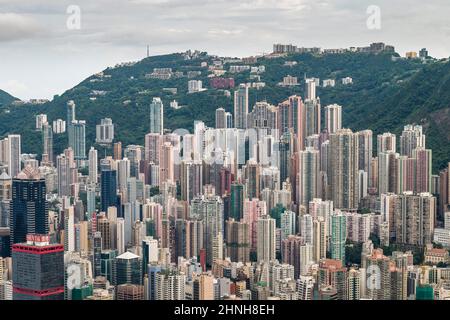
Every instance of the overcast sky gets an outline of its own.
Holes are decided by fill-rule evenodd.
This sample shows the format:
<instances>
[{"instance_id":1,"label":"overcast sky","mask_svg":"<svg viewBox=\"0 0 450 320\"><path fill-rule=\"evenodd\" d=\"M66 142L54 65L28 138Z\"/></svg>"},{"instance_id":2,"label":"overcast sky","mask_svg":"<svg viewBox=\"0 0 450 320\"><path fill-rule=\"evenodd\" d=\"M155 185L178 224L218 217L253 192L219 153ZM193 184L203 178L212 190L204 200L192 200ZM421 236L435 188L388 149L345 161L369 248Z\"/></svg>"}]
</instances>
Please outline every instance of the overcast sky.
<instances>
[{"instance_id":1,"label":"overcast sky","mask_svg":"<svg viewBox=\"0 0 450 320\"><path fill-rule=\"evenodd\" d=\"M318 46L324 48L363 46L375 41L383 41L396 47L397 51L403 55L407 51L417 51L425 46L434 57L450 57L450 1L444 0L212 0L0 0L0 88L22 99L39 98L50 98L55 94L60 94L94 73L121 62L138 60L146 56L146 45L150 44L151 55L184 51L188 49L205 50L213 54L232 56L247 56L271 51L273 43L291 43L301 46ZM367 7L375 4L381 9L381 29L375 30L367 28ZM78 5L81 10L81 29L71 30L67 26L68 15L67 8L71 5Z\"/></svg>"}]
</instances>

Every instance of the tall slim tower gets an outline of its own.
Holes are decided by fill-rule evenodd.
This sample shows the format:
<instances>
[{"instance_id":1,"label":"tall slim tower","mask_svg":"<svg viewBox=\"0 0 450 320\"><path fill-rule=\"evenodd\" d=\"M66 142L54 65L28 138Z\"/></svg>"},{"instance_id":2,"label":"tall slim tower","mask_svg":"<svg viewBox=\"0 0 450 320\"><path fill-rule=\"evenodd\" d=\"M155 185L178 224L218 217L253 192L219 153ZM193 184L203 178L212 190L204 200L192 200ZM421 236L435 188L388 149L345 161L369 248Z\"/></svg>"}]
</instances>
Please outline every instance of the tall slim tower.
<instances>
[{"instance_id":1,"label":"tall slim tower","mask_svg":"<svg viewBox=\"0 0 450 320\"><path fill-rule=\"evenodd\" d=\"M8 171L9 175L13 178L20 172L21 168L21 158L20 160L21 152L21 136L19 135L8 135L8 157L9 155L8 164Z\"/></svg>"},{"instance_id":2,"label":"tall slim tower","mask_svg":"<svg viewBox=\"0 0 450 320\"><path fill-rule=\"evenodd\" d=\"M297 189L299 194L298 199L301 204L307 207L312 199L317 198L318 192L319 162L319 151L315 150L309 147L304 151L299 151L299 172L298 187Z\"/></svg>"},{"instance_id":3,"label":"tall slim tower","mask_svg":"<svg viewBox=\"0 0 450 320\"><path fill-rule=\"evenodd\" d=\"M276 258L276 225L275 220L266 215L259 218L257 222L257 258L258 262L270 262Z\"/></svg>"},{"instance_id":4,"label":"tall slim tower","mask_svg":"<svg viewBox=\"0 0 450 320\"><path fill-rule=\"evenodd\" d=\"M333 259L342 261L343 264L345 264L345 254L346 230L346 217L341 212L337 212L331 216L331 258Z\"/></svg>"},{"instance_id":5,"label":"tall slim tower","mask_svg":"<svg viewBox=\"0 0 450 320\"><path fill-rule=\"evenodd\" d=\"M247 129L247 118L249 102L249 97L248 95L249 91L247 86L244 86L235 91L234 96L234 115L235 119L234 124L237 129Z\"/></svg>"},{"instance_id":6,"label":"tall slim tower","mask_svg":"<svg viewBox=\"0 0 450 320\"><path fill-rule=\"evenodd\" d=\"M162 135L163 133L164 128L163 115L164 109L162 101L159 97L155 97L150 105L150 133L157 133Z\"/></svg>"},{"instance_id":7,"label":"tall slim tower","mask_svg":"<svg viewBox=\"0 0 450 320\"><path fill-rule=\"evenodd\" d=\"M98 153L96 149L93 148L95 147L91 147L89 153L89 179L91 183L96 184L98 181Z\"/></svg>"},{"instance_id":8,"label":"tall slim tower","mask_svg":"<svg viewBox=\"0 0 450 320\"><path fill-rule=\"evenodd\" d=\"M82 160L86 159L86 121L82 120L73 120L69 127L69 147L73 148L74 154L74 160Z\"/></svg>"},{"instance_id":9,"label":"tall slim tower","mask_svg":"<svg viewBox=\"0 0 450 320\"><path fill-rule=\"evenodd\" d=\"M325 111L326 117L325 115L326 127L327 129L330 134L334 133L338 130L342 128L342 108L341 106L336 104L332 104L325 107Z\"/></svg>"},{"instance_id":10,"label":"tall slim tower","mask_svg":"<svg viewBox=\"0 0 450 320\"><path fill-rule=\"evenodd\" d=\"M106 213L108 207L117 205L117 191L116 170L103 170L101 173L101 210Z\"/></svg>"},{"instance_id":11,"label":"tall slim tower","mask_svg":"<svg viewBox=\"0 0 450 320\"><path fill-rule=\"evenodd\" d=\"M334 203L335 208L349 210L353 210L357 209L359 200L358 195L358 135L349 129L340 129L335 133L330 135L330 153L328 161L329 161L330 175L328 182L331 188L331 197Z\"/></svg>"},{"instance_id":12,"label":"tall slim tower","mask_svg":"<svg viewBox=\"0 0 450 320\"><path fill-rule=\"evenodd\" d=\"M52 126L45 122L42 126L43 148L42 158L42 162L52 165L54 160L53 149L53 131Z\"/></svg>"},{"instance_id":13,"label":"tall slim tower","mask_svg":"<svg viewBox=\"0 0 450 320\"><path fill-rule=\"evenodd\" d=\"M227 128L227 117L224 108L217 108L215 114L215 125L216 129L220 129Z\"/></svg>"}]
</instances>

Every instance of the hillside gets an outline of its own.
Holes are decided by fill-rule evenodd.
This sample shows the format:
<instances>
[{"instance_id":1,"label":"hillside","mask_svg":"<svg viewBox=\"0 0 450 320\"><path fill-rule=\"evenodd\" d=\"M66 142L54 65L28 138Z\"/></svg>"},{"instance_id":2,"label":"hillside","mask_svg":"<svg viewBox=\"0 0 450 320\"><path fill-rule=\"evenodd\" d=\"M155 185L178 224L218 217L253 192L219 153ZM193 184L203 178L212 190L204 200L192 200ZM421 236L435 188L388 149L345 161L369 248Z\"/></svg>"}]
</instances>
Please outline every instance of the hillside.
<instances>
[{"instance_id":1,"label":"hillside","mask_svg":"<svg viewBox=\"0 0 450 320\"><path fill-rule=\"evenodd\" d=\"M0 89L0 107L3 106L9 105L9 104L18 99L14 97L8 93Z\"/></svg>"},{"instance_id":2,"label":"hillside","mask_svg":"<svg viewBox=\"0 0 450 320\"><path fill-rule=\"evenodd\" d=\"M389 54L374 55L353 53L316 56L308 54L298 54L274 59L264 58L250 66L265 66L266 71L260 74L261 81L266 83L266 88L250 90L251 105L257 100L264 100L276 104L293 94L303 95L303 85L295 87L281 87L277 85L287 75L295 76L302 80L305 75L322 79L334 78L337 84L334 88L317 88L323 106L333 103L342 104L344 114L344 125L355 130L370 128L376 134L389 131L399 134L406 123L419 123L424 126L428 145L433 151L435 169L443 167L450 159L450 63L435 62L425 64L418 60L393 59ZM214 125L214 112L217 107L223 107L228 111L232 110L233 99L224 95L223 91L209 88L208 69L200 66L202 61L210 64L217 59L204 53L195 59L186 60L181 53L147 58L134 64L104 70L102 74L93 75L52 101L43 105L27 105L10 107L0 112L0 136L13 132L23 134L23 150L32 153L41 153L41 135L34 130L34 115L45 112L50 120L66 117L66 102L73 99L77 105L77 119L87 120L87 146L92 145L95 139L95 125L104 117L111 117L116 126L116 140L125 144L142 144L149 127L149 105L153 96L161 97L165 106L165 128L170 129L183 128L192 129L194 119L203 120L208 125ZM145 77L156 68L170 68L182 72L185 76L162 80ZM191 94L187 94L188 71L200 71L201 75L191 78L202 81L207 91ZM224 75L235 78L236 84L250 81L250 70L241 73ZM55 136L55 152L61 152L67 141L66 135ZM353 77L353 85L341 85L340 78ZM177 110L170 108L169 103L173 100L186 107ZM163 88L177 88L178 92L174 94L164 91ZM285 61L296 61L297 65L285 66ZM224 69L229 71L230 64L225 64Z\"/></svg>"}]
</instances>

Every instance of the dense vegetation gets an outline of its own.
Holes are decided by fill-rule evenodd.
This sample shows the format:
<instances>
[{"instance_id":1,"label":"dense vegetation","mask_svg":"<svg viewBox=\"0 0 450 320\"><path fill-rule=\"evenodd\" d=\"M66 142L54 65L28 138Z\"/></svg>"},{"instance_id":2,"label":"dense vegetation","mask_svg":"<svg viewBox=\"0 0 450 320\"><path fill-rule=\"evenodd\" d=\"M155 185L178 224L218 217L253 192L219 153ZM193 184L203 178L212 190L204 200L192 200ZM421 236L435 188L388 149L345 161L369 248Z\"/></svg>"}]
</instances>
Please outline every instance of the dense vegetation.
<instances>
[{"instance_id":1,"label":"dense vegetation","mask_svg":"<svg viewBox=\"0 0 450 320\"><path fill-rule=\"evenodd\" d=\"M14 97L6 92L2 90L0 90L0 107L4 105L8 105L12 103L14 101L18 99Z\"/></svg>"},{"instance_id":2,"label":"dense vegetation","mask_svg":"<svg viewBox=\"0 0 450 320\"><path fill-rule=\"evenodd\" d=\"M297 76L301 81L305 75L322 79L331 78L336 79L337 85L333 88L317 88L323 105L337 103L343 106L345 126L357 130L369 128L376 134L389 131L399 134L405 124L414 123L423 124L427 137L427 146L433 149L434 166L435 170L443 167L450 159L450 63L442 61L424 63L419 60L393 59L390 54L375 55L348 53L348 54L315 56L308 54L300 54L274 59L259 59L255 66L264 65L267 72L260 74L261 81L266 83L266 87L259 90L250 89L250 101L251 105L257 100L266 100L275 105L293 94L303 95L303 86L285 88L277 85L287 75ZM66 119L66 102L73 99L77 105L77 119L87 120L87 146L93 145L95 138L95 125L104 117L111 117L116 126L116 140L125 144L142 144L149 127L149 104L154 96L162 97L165 107L165 127L169 129L184 128L192 130L194 119L202 120L211 127L214 123L214 112L217 107L223 107L228 111L232 111L233 99L225 95L224 91L208 88L208 69L200 66L202 61L212 63L214 58L205 54L196 59L186 60L181 53L147 58L133 65L106 69L103 73L109 77L92 76L45 105L0 106L0 136L10 133L19 133L24 136L23 151L40 154L42 146L40 133L34 130L34 115L46 112L50 121L60 118ZM202 80L208 91L192 94L187 94L187 76L168 80L148 79L145 75L160 67L169 67L176 71L201 71L201 75L192 79ZM67 141L67 135L55 136L55 152L61 152ZM250 81L250 71L232 75L226 74L235 78L237 84ZM168 106L172 99L187 107L176 110ZM342 86L340 79L348 76L353 78L353 85ZM177 95L166 92L162 88L178 88ZM97 95L94 100L93 90L106 91L106 95ZM287 61L298 61L295 66L290 67L283 65Z\"/></svg>"}]
</instances>

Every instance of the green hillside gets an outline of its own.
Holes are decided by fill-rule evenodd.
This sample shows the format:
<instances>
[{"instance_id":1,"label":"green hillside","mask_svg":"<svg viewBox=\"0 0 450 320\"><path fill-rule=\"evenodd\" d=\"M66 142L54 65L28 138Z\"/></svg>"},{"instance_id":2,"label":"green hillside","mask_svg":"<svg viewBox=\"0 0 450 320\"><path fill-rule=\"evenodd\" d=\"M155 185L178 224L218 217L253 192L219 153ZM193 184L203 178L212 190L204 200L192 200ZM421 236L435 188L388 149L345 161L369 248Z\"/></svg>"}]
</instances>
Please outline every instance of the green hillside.
<instances>
[{"instance_id":1,"label":"green hillside","mask_svg":"<svg viewBox=\"0 0 450 320\"><path fill-rule=\"evenodd\" d=\"M259 75L267 87L258 90L250 89L251 105L257 100L266 100L275 105L293 94L303 95L303 86L285 88L277 85L286 75L297 76L301 81L305 75L322 79L336 78L336 88L317 88L323 105L337 103L343 106L344 125L355 130L370 128L376 134L389 131L399 134L406 123L418 123L424 125L428 145L433 151L435 169L443 167L450 159L450 62L435 62L423 63L419 60L394 59L388 54L373 55L369 54L347 53L348 54L315 56L308 54L299 54L275 59L263 58L252 66L264 65L267 70ZM195 59L186 60L181 53L147 58L133 65L106 69L101 77L95 74L45 105L29 105L9 107L0 112L0 136L13 132L23 134L23 151L41 153L41 135L34 130L34 115L46 112L50 121L59 118L66 119L66 101L73 100L77 103L77 119L87 120L87 146L92 145L95 139L95 125L104 117L111 117L116 126L116 140L125 144L142 144L149 127L149 104L154 96L162 97L165 107L165 128L170 129L183 128L192 129L194 119L203 120L208 125L214 125L214 112L217 107L223 107L228 111L232 110L233 98L225 96L223 91L209 88L208 69L201 66L201 62L212 63L215 58L204 54ZM187 71L201 71L201 75L191 79L202 80L208 91L192 94L187 94ZM166 80L153 79L146 77L153 69L166 67L183 72L183 77ZM237 84L250 81L250 70L237 74L224 74L235 78ZM67 135L55 136L55 152L61 152L67 141ZM177 110L168 107L172 99L187 107ZM353 77L353 85L340 85L340 78ZM172 94L162 88L178 88L178 93ZM296 61L297 65L290 67L284 65L286 61ZM224 69L228 70L230 65L225 65Z\"/></svg>"},{"instance_id":2,"label":"green hillside","mask_svg":"<svg viewBox=\"0 0 450 320\"><path fill-rule=\"evenodd\" d=\"M6 92L2 90L0 90L0 107L8 105L14 101L19 100Z\"/></svg>"}]
</instances>

